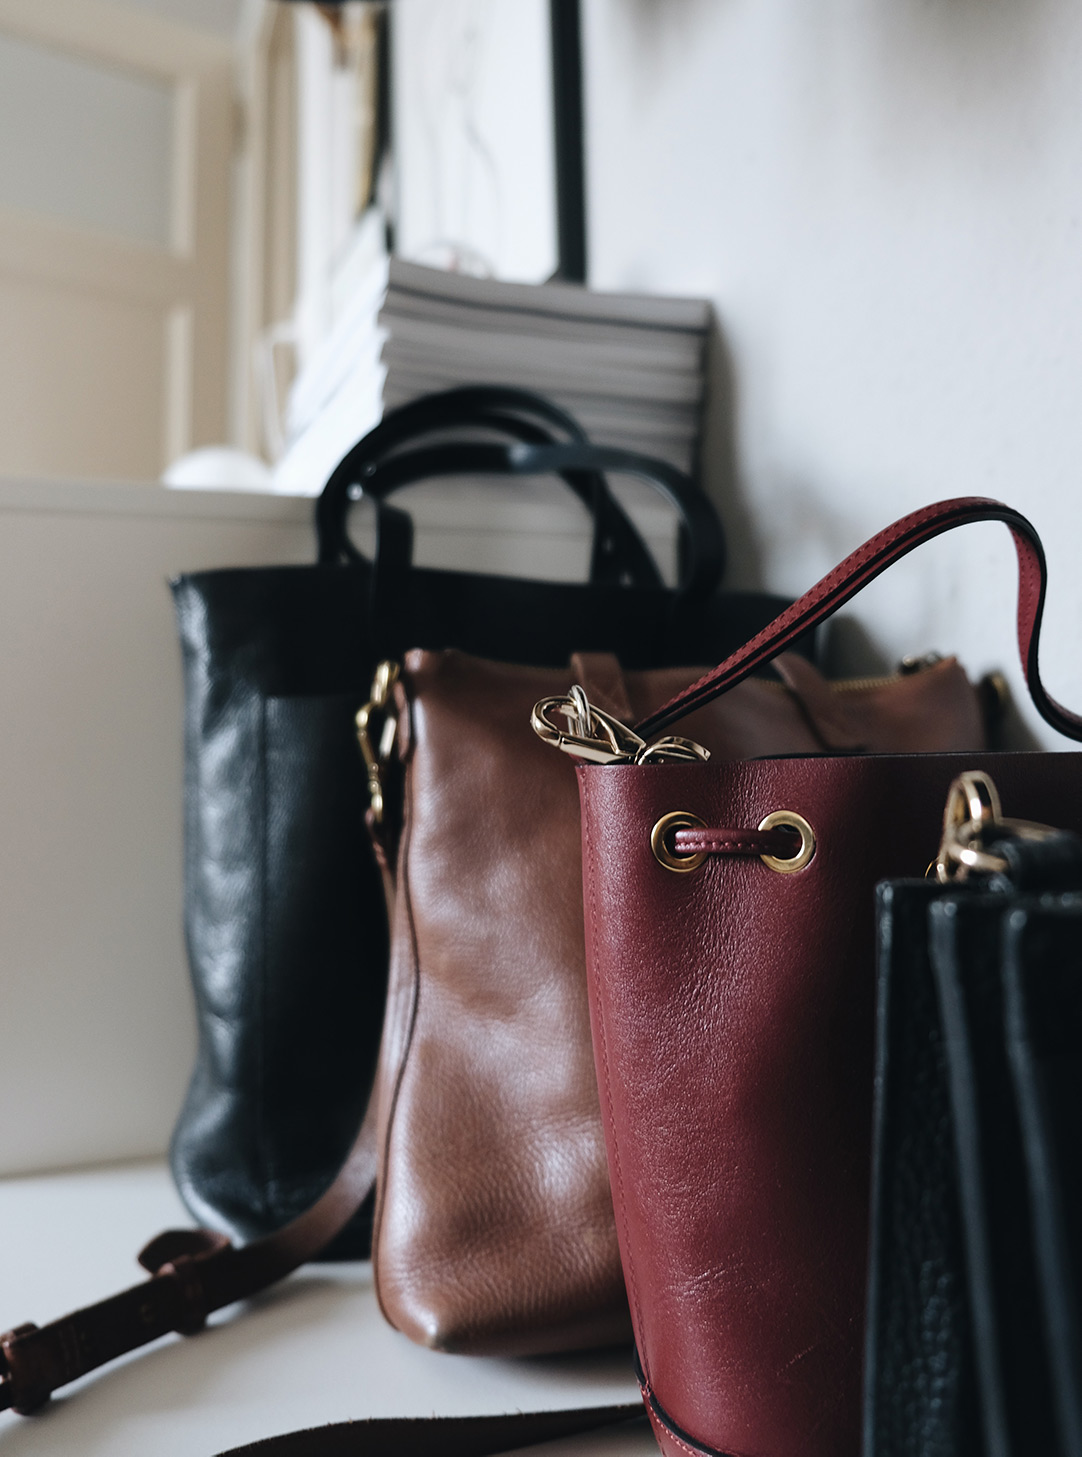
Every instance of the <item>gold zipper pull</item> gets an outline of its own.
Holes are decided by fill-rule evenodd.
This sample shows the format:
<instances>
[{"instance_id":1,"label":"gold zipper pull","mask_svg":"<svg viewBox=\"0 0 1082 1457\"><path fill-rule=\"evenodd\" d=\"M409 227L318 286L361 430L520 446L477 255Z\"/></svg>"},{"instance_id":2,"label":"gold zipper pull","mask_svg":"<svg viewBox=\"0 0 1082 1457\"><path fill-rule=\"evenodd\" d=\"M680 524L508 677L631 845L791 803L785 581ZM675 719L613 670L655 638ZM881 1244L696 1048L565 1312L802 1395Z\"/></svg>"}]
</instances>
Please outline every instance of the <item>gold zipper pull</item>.
<instances>
[{"instance_id":1,"label":"gold zipper pull","mask_svg":"<svg viewBox=\"0 0 1082 1457\"><path fill-rule=\"evenodd\" d=\"M691 740L673 736L665 737L649 744L625 724L591 704L581 686L575 684L567 694L543 699L536 704L531 715L531 725L543 742L579 759L602 764L635 764L667 762L705 762L710 756L708 750ZM562 729L554 719L561 715L568 726Z\"/></svg>"},{"instance_id":2,"label":"gold zipper pull","mask_svg":"<svg viewBox=\"0 0 1082 1457\"><path fill-rule=\"evenodd\" d=\"M937 665L943 661L943 655L936 651L930 651L923 654L907 654L900 661L898 667L899 675L908 676L925 671Z\"/></svg>"}]
</instances>

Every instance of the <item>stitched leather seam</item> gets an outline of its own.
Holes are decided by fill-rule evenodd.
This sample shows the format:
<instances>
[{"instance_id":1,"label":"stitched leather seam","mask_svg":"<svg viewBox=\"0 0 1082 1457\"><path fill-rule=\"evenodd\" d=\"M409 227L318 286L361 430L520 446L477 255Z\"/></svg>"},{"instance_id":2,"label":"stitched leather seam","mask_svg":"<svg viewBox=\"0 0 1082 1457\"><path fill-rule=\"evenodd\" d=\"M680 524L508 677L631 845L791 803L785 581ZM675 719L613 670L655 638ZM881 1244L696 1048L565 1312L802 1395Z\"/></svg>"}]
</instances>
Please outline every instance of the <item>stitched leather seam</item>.
<instances>
[{"instance_id":1,"label":"stitched leather seam","mask_svg":"<svg viewBox=\"0 0 1082 1457\"><path fill-rule=\"evenodd\" d=\"M1035 571L1034 555L1031 544L1015 533L1016 552L1019 560L1020 596L1018 607L1018 625L1020 650L1023 661L1023 668L1028 683L1030 666L1029 659L1033 633L1032 618L1035 605L1033 601L1033 579ZM1034 653L1034 669L1036 664Z\"/></svg>"},{"instance_id":2,"label":"stitched leather seam","mask_svg":"<svg viewBox=\"0 0 1082 1457\"><path fill-rule=\"evenodd\" d=\"M1082 717L1067 709L1051 698L1040 679L1038 659L1039 625L1036 619L1038 605L1042 605L1041 590L1044 580L1038 546L1019 531L1011 528L1015 541L1019 565L1018 640L1024 676L1035 704L1046 720L1051 713L1054 727L1067 736L1078 739L1082 736Z\"/></svg>"},{"instance_id":3,"label":"stitched leather seam","mask_svg":"<svg viewBox=\"0 0 1082 1457\"><path fill-rule=\"evenodd\" d=\"M678 852L682 854L711 853L719 853L724 851L743 852L753 856L763 853L772 853L771 846L773 842L764 835L753 838L750 834L747 838L719 839L696 836L678 842Z\"/></svg>"},{"instance_id":4,"label":"stitched leather seam","mask_svg":"<svg viewBox=\"0 0 1082 1457\"><path fill-rule=\"evenodd\" d=\"M603 1000L598 978L590 977L593 1000L597 1011L598 1036L604 1073L603 1086L607 1124L611 1134L614 1193L614 1211L619 1219L624 1236L623 1247L626 1252L626 1279L633 1311L633 1319L640 1351L644 1332L632 1248L628 1230L623 1176L612 1105L611 1083ZM591 942L596 954L598 921L596 909L596 877L591 835L592 819L592 804L584 806L582 820L584 836L584 864L588 867L589 909L591 928Z\"/></svg>"},{"instance_id":5,"label":"stitched leather seam","mask_svg":"<svg viewBox=\"0 0 1082 1457\"><path fill-rule=\"evenodd\" d=\"M403 790L404 808L402 833L400 842L397 893L402 899L409 929L409 940L412 970L412 986L407 1025L395 1077L383 1142L382 1157L377 1169L377 1197L373 1223L372 1258L375 1291L380 1310L392 1328L399 1329L384 1303L378 1277L380 1236L385 1212L387 1185L386 1174L400 1093L417 1022L420 985L419 956L416 927L410 891L409 861L414 817L413 810L413 764L406 771ZM385 1177L378 1176L381 1169Z\"/></svg>"},{"instance_id":6,"label":"stitched leather seam","mask_svg":"<svg viewBox=\"0 0 1082 1457\"><path fill-rule=\"evenodd\" d=\"M773 643L780 649L792 636L795 626L810 626L830 615L834 607L824 610L835 587L853 578L853 595L876 574L866 570L882 554L878 571L885 570L914 548L953 528L981 520L999 520L1008 527L1015 541L1019 560L1018 640L1024 673L1035 705L1049 723L1070 738L1082 739L1082 717L1064 708L1046 692L1039 676L1034 618L1036 609L1032 584L1044 581L1036 544L1014 522L1022 519L1016 511L988 498L958 498L951 511L928 506L879 533L821 580L815 599L802 615L789 610L774 621L783 624L770 636L766 628L740 651L740 662L725 676L714 670L689 687L679 698L644 722L654 732L734 685L758 665L754 648ZM716 687L717 694L698 697L710 687ZM940 527L936 531L925 530L929 522ZM904 521L906 530L896 530Z\"/></svg>"},{"instance_id":7,"label":"stitched leather seam","mask_svg":"<svg viewBox=\"0 0 1082 1457\"><path fill-rule=\"evenodd\" d=\"M875 535L863 546L836 566L820 581L815 606L828 596L832 587L847 576L856 574L881 547L889 544L894 527L888 527ZM780 638L787 629L798 621L800 615L795 610L799 603L794 603L792 607L784 610L774 622L750 639L741 651L741 659L751 658L754 649L775 637ZM693 698L699 690L713 681L713 671L705 674L685 691L681 698ZM924 508L906 519L911 530L923 523L923 519L935 514L934 508Z\"/></svg>"},{"instance_id":8,"label":"stitched leather seam","mask_svg":"<svg viewBox=\"0 0 1082 1457\"><path fill-rule=\"evenodd\" d=\"M706 1443L691 1445L693 1439L687 1440L679 1434L658 1400L648 1382L642 1381L640 1385L640 1393L652 1425L659 1429L666 1439L679 1447L691 1457L745 1457L745 1454L739 1454L732 1450L721 1451L711 1447Z\"/></svg>"}]
</instances>

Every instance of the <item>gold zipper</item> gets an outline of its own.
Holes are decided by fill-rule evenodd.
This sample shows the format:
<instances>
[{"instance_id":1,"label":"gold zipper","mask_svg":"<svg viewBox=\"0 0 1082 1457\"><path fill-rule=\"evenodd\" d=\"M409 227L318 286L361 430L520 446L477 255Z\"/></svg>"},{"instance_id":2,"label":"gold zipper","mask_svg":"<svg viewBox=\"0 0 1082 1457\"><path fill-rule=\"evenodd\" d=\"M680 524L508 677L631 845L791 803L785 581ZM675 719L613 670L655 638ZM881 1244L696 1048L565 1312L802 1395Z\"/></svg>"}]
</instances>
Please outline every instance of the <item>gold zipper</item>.
<instances>
[{"instance_id":1,"label":"gold zipper","mask_svg":"<svg viewBox=\"0 0 1082 1457\"><path fill-rule=\"evenodd\" d=\"M843 692L860 692L880 689L891 686L900 680L927 671L945 661L942 655L935 651L919 656L914 655L903 658L898 669L892 673L875 676L856 677L830 680L824 678L824 683L830 691ZM786 690L786 685L777 679L757 679L760 683L778 690Z\"/></svg>"}]
</instances>

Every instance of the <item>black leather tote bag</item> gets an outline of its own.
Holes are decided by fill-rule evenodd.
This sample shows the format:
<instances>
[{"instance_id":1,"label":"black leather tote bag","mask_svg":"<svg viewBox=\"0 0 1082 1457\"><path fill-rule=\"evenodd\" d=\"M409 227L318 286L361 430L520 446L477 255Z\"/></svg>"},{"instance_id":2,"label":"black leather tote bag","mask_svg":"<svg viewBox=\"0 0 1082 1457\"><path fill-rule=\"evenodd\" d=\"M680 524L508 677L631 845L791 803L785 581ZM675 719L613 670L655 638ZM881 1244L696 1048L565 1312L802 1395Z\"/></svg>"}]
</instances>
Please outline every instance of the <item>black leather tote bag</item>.
<instances>
[{"instance_id":1,"label":"black leather tote bag","mask_svg":"<svg viewBox=\"0 0 1082 1457\"><path fill-rule=\"evenodd\" d=\"M185 682L185 927L199 1033L197 1061L171 1146L172 1172L195 1219L243 1241L277 1228L311 1205L332 1179L352 1142L370 1089L379 1041L388 943L382 893L364 822L369 797L353 719L369 693L374 664L414 646L455 647L486 657L539 665L564 664L574 650L615 650L629 667L715 660L772 618L782 604L773 596L718 593L725 543L715 512L689 479L665 464L589 445L573 420L549 402L519 390L476 387L431 396L390 413L337 467L316 506L318 562L311 566L223 569L183 576L173 583ZM556 472L591 510L595 533L589 582L554 583L413 567L409 518L384 499L410 481L466 472L520 476ZM605 486L604 470L629 470L648 479L677 506L684 524L681 583L666 590L641 538ZM346 532L349 506L362 493L377 500L377 550L371 563L358 553ZM340 1258L367 1253L364 1211L333 1250Z\"/></svg>"},{"instance_id":2,"label":"black leather tote bag","mask_svg":"<svg viewBox=\"0 0 1082 1457\"><path fill-rule=\"evenodd\" d=\"M888 883L878 888L879 990L873 1214L866 1357L864 1457L1082 1457L1082 1144L1082 838L1002 821L995 788L983 773L970 772L952 790L959 812L948 816L947 837L970 861L939 857L946 870L962 868L962 878ZM1065 799L1053 766L1044 800L1022 808L1082 830L1082 811Z\"/></svg>"}]
</instances>

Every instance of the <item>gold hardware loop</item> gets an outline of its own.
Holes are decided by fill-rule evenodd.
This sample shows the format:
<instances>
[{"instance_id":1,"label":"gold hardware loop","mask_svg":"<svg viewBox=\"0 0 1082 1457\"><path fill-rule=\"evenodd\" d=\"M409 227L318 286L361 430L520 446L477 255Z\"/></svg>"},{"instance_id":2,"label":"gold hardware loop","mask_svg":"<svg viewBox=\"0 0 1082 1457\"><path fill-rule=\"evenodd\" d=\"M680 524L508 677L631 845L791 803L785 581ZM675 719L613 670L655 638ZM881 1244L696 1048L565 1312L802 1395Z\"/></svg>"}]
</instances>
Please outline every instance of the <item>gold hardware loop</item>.
<instances>
[{"instance_id":1,"label":"gold hardware loop","mask_svg":"<svg viewBox=\"0 0 1082 1457\"><path fill-rule=\"evenodd\" d=\"M767 867L780 874L794 873L805 868L814 856L816 849L816 836L808 821L794 811L780 810L767 815L757 827L760 832L780 828L789 828L797 831L800 837L800 844L794 856L785 858L767 854L759 856Z\"/></svg>"},{"instance_id":2,"label":"gold hardware loop","mask_svg":"<svg viewBox=\"0 0 1082 1457\"><path fill-rule=\"evenodd\" d=\"M960 775L952 782L947 797L940 848L934 865L936 878L940 883L965 880L971 871L986 874L1003 874L1009 869L1007 860L990 852L984 847L998 836L1005 833L1024 840L1040 840L1055 832L1048 827L1031 822L1007 818L1002 815L1000 798L994 782L983 770L969 770Z\"/></svg>"},{"instance_id":3,"label":"gold hardware loop","mask_svg":"<svg viewBox=\"0 0 1082 1457\"><path fill-rule=\"evenodd\" d=\"M397 718L391 702L392 690L400 674L400 666L393 661L385 660L377 666L371 689L370 700L358 710L355 720L358 741L366 769L371 810L375 824L382 824L384 813L384 771L393 754L397 732ZM377 718L383 714L382 722Z\"/></svg>"},{"instance_id":4,"label":"gold hardware loop","mask_svg":"<svg viewBox=\"0 0 1082 1457\"><path fill-rule=\"evenodd\" d=\"M709 751L690 740L674 736L665 737L649 744L625 724L591 704L581 686L575 684L567 694L541 699L531 713L531 725L543 742L579 759L601 764L625 763L704 762L709 758ZM555 720L555 715L562 715L568 727L562 728Z\"/></svg>"},{"instance_id":5,"label":"gold hardware loop","mask_svg":"<svg viewBox=\"0 0 1082 1457\"><path fill-rule=\"evenodd\" d=\"M686 855L678 855L670 848L667 838L671 832L682 829L705 828L705 822L691 813L678 811L669 813L660 818L651 830L650 843L654 856L663 867L675 873L690 873L701 867L707 857L706 852L698 852Z\"/></svg>"}]
</instances>

